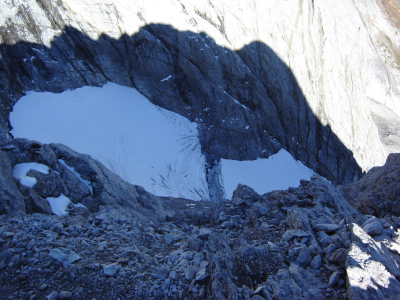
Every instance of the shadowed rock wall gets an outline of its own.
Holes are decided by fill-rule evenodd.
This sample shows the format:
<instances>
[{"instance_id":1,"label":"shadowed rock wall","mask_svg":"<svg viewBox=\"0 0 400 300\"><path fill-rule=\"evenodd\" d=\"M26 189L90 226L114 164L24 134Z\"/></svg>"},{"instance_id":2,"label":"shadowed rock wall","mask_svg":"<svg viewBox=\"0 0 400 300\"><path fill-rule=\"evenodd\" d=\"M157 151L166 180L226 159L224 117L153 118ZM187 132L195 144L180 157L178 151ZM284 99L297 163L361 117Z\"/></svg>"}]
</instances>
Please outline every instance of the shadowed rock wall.
<instances>
[{"instance_id":1,"label":"shadowed rock wall","mask_svg":"<svg viewBox=\"0 0 400 300\"><path fill-rule=\"evenodd\" d=\"M108 81L136 88L155 104L180 114L199 124L201 145L210 166L220 158L244 160L270 156L283 147L291 152L294 156L316 171L334 182L349 183L361 175L360 169L349 150L344 146L328 126L323 126L311 111L291 71L268 46L256 41L236 52L217 45L206 33L181 32L167 25L153 24L144 27L133 36L124 35L117 40L102 34L98 40L94 40L71 27L65 27L62 34L54 38L50 46L20 42L12 46L2 45L0 49L3 58L1 83L6 92L1 95L3 104L9 105L29 90L58 92L86 85L101 85ZM8 109L3 111L3 120L7 118Z\"/></svg>"}]
</instances>

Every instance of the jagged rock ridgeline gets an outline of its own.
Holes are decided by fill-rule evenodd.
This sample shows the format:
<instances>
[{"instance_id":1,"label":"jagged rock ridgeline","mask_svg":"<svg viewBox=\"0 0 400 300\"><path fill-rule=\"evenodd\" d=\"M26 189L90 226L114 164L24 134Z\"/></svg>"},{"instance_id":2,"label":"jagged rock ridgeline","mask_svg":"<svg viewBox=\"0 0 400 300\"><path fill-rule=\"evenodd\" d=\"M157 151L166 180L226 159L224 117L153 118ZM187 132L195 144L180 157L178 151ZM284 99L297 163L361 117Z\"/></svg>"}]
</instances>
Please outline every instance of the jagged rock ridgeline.
<instances>
[{"instance_id":1,"label":"jagged rock ridgeline","mask_svg":"<svg viewBox=\"0 0 400 300\"><path fill-rule=\"evenodd\" d=\"M279 8L270 3L234 4L180 1L157 3L149 1L142 3L115 1L94 5L90 1L77 3L65 1L55 3L46 1L17 3L5 1L1 5L5 22L1 24L2 86L1 96L3 121L7 120L12 104L28 90L49 91L57 92L86 85L101 85L108 81L135 87L154 103L185 116L201 125L202 148L211 165L218 158L249 159L270 155L283 147L308 166L335 182L348 183L358 178L363 170L384 162L385 154L376 127L365 104L368 97L396 110L395 76L371 49L369 33L358 13L359 7L348 1L338 4L306 1ZM355 42L349 29L357 28L359 39ZM335 21L344 10L353 18L340 18L340 23ZM377 5L380 24L387 24ZM274 12L280 11L279 23ZM3 123L3 137L8 129ZM351 51L356 44L359 52ZM393 36L389 26L387 36ZM253 22L257 19L269 21Z\"/></svg>"}]
</instances>

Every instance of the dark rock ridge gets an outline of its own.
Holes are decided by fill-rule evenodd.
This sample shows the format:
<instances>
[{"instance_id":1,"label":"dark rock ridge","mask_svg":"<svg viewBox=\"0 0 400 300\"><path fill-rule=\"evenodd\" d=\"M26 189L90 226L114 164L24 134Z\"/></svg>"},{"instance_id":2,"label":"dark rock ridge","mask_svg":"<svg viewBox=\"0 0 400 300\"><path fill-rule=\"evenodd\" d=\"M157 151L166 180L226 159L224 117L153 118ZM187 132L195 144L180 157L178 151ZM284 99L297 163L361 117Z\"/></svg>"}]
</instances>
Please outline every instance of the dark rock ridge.
<instances>
[{"instance_id":1,"label":"dark rock ridge","mask_svg":"<svg viewBox=\"0 0 400 300\"><path fill-rule=\"evenodd\" d=\"M198 123L202 148L210 167L221 158L242 160L268 156L283 148L289 151L294 157L333 182L347 184L361 177L361 171L352 154L340 141L328 126L323 126L311 111L291 71L268 46L260 42L254 42L237 51L226 49L218 45L205 33L181 32L167 25L155 24L144 26L134 36L122 35L118 40L102 34L97 41L91 39L83 33L69 26L57 13L57 8L49 2L42 2L43 6L48 12L53 28L62 30L62 35L54 37L50 47L21 41L19 27L10 23L0 31L4 44L0 45L0 63L1 139L4 143L9 126L6 121L13 104L28 90L59 92L87 85L100 86L109 81L136 88L155 104L180 114ZM26 27L33 35L38 34L33 19ZM20 13L29 15L28 10Z\"/></svg>"}]
</instances>

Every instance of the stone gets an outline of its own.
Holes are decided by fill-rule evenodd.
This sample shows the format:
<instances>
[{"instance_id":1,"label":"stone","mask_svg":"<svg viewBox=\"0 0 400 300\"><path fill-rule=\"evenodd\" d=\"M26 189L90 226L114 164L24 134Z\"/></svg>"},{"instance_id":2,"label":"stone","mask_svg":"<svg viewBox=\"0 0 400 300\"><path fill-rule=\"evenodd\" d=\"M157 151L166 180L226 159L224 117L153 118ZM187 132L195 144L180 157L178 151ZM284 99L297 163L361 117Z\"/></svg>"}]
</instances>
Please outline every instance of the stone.
<instances>
[{"instance_id":1,"label":"stone","mask_svg":"<svg viewBox=\"0 0 400 300\"><path fill-rule=\"evenodd\" d=\"M201 269L195 274L195 279L196 281L200 281L206 278L207 276L208 278L208 275L206 271L206 269L204 266L203 268L199 268Z\"/></svg>"},{"instance_id":2,"label":"stone","mask_svg":"<svg viewBox=\"0 0 400 300\"><path fill-rule=\"evenodd\" d=\"M321 264L322 260L321 255L317 255L311 262L311 267L315 269L319 269L321 266Z\"/></svg>"},{"instance_id":3,"label":"stone","mask_svg":"<svg viewBox=\"0 0 400 300\"><path fill-rule=\"evenodd\" d=\"M334 262L339 264L341 267L345 268L345 266L347 258L348 252L346 249L342 248L339 248L341 249L337 249L330 257L330 260Z\"/></svg>"},{"instance_id":4,"label":"stone","mask_svg":"<svg viewBox=\"0 0 400 300\"><path fill-rule=\"evenodd\" d=\"M376 235L382 233L383 229L383 227L380 221L378 220L379 221L374 221L370 223L369 223L363 227L363 229L367 234L372 235Z\"/></svg>"},{"instance_id":5,"label":"stone","mask_svg":"<svg viewBox=\"0 0 400 300\"><path fill-rule=\"evenodd\" d=\"M62 291L58 294L58 298L56 299L64 300L68 300L73 299L73 294L71 292L67 291Z\"/></svg>"},{"instance_id":6,"label":"stone","mask_svg":"<svg viewBox=\"0 0 400 300\"><path fill-rule=\"evenodd\" d=\"M308 248L305 246L303 246L301 251L296 260L299 263L306 266L310 264L312 259L310 255L309 256Z\"/></svg>"},{"instance_id":7,"label":"stone","mask_svg":"<svg viewBox=\"0 0 400 300\"><path fill-rule=\"evenodd\" d=\"M64 267L65 267L74 262L81 259L81 258L78 254L73 251L69 249L63 248L57 248L55 249L51 249L49 253L49 256L61 263L62 263Z\"/></svg>"},{"instance_id":8,"label":"stone","mask_svg":"<svg viewBox=\"0 0 400 300\"><path fill-rule=\"evenodd\" d=\"M202 262L204 258L204 254L200 252L201 253L196 253L198 254L194 255L193 260L193 264L197 266L199 266L201 262Z\"/></svg>"},{"instance_id":9,"label":"stone","mask_svg":"<svg viewBox=\"0 0 400 300\"><path fill-rule=\"evenodd\" d=\"M164 280L166 279L169 274L169 269L165 267L157 267L152 274L153 277L157 279Z\"/></svg>"},{"instance_id":10,"label":"stone","mask_svg":"<svg viewBox=\"0 0 400 300\"><path fill-rule=\"evenodd\" d=\"M318 277L297 265L293 263L289 269L290 276L296 283L300 287L302 291L307 291L310 298L315 299L323 299L328 285L322 282Z\"/></svg>"},{"instance_id":11,"label":"stone","mask_svg":"<svg viewBox=\"0 0 400 300\"><path fill-rule=\"evenodd\" d=\"M51 208L48 202L44 199L36 192L32 189L28 187L22 186L20 186L20 190L22 195L23 195L26 209L26 213L30 214L37 213L52 214Z\"/></svg>"},{"instance_id":12,"label":"stone","mask_svg":"<svg viewBox=\"0 0 400 300\"><path fill-rule=\"evenodd\" d=\"M253 206L253 202L256 202L261 200L262 198L259 194L254 191L251 187L245 185L239 184L238 185L236 189L233 193L232 199L238 198L244 200L244 204L249 207Z\"/></svg>"},{"instance_id":13,"label":"stone","mask_svg":"<svg viewBox=\"0 0 400 300\"><path fill-rule=\"evenodd\" d=\"M179 275L176 271L171 271L169 274L169 278L170 278L174 280L179 280L180 276Z\"/></svg>"},{"instance_id":14,"label":"stone","mask_svg":"<svg viewBox=\"0 0 400 300\"><path fill-rule=\"evenodd\" d=\"M110 263L112 264L108 264L102 265L104 274L108 276L112 276L117 272L119 268L119 264L117 263Z\"/></svg>"},{"instance_id":15,"label":"stone","mask_svg":"<svg viewBox=\"0 0 400 300\"><path fill-rule=\"evenodd\" d=\"M287 223L289 224L292 229L296 229L305 231L306 232L311 232L311 228L309 219L306 213L304 213L301 209L294 207L293 207L288 210L286 218Z\"/></svg>"},{"instance_id":16,"label":"stone","mask_svg":"<svg viewBox=\"0 0 400 300\"><path fill-rule=\"evenodd\" d=\"M38 158L39 162L48 166L49 167L53 167L57 162L57 158L53 150L49 145L46 144L42 146L39 152Z\"/></svg>"},{"instance_id":17,"label":"stone","mask_svg":"<svg viewBox=\"0 0 400 300\"><path fill-rule=\"evenodd\" d=\"M44 174L36 170L31 169L27 174L30 177L36 178L37 182L36 183L32 188L35 192L41 196L42 198L53 197L57 198L61 193L57 186L58 180L59 175L55 173L52 169L49 169L49 174Z\"/></svg>"},{"instance_id":18,"label":"stone","mask_svg":"<svg viewBox=\"0 0 400 300\"><path fill-rule=\"evenodd\" d=\"M339 230L341 228L338 225L334 224L316 224L312 226L315 231L319 231L332 232Z\"/></svg>"},{"instance_id":19,"label":"stone","mask_svg":"<svg viewBox=\"0 0 400 300\"><path fill-rule=\"evenodd\" d=\"M187 266L184 273L186 280L188 280L190 282L194 279L195 275L195 270L193 266L189 265L190 266Z\"/></svg>"},{"instance_id":20,"label":"stone","mask_svg":"<svg viewBox=\"0 0 400 300\"><path fill-rule=\"evenodd\" d=\"M69 169L66 164L64 164L60 162L57 166L57 170L60 172L62 180L64 181L69 191L69 195L68 195L70 199L73 203L78 203L82 202L83 199L90 196L91 192L87 186L78 178L76 174Z\"/></svg>"},{"instance_id":21,"label":"stone","mask_svg":"<svg viewBox=\"0 0 400 300\"><path fill-rule=\"evenodd\" d=\"M58 296L58 293L54 291L55 292L53 292L47 296L46 297L47 300L56 300Z\"/></svg>"},{"instance_id":22,"label":"stone","mask_svg":"<svg viewBox=\"0 0 400 300\"><path fill-rule=\"evenodd\" d=\"M329 280L328 285L332 287L333 286L338 282L339 278L339 274L338 272L334 272L330 277Z\"/></svg>"},{"instance_id":23,"label":"stone","mask_svg":"<svg viewBox=\"0 0 400 300\"><path fill-rule=\"evenodd\" d=\"M4 251L0 253L0 261L3 261L4 263L8 263L8 262L13 255L13 253L7 250L4 250Z\"/></svg>"},{"instance_id":24,"label":"stone","mask_svg":"<svg viewBox=\"0 0 400 300\"><path fill-rule=\"evenodd\" d=\"M203 240L203 241L208 239L211 232L211 229L207 228L201 228L197 237L202 240Z\"/></svg>"},{"instance_id":25,"label":"stone","mask_svg":"<svg viewBox=\"0 0 400 300\"><path fill-rule=\"evenodd\" d=\"M291 230L287 230L282 236L282 239L285 240L289 241L294 238L299 237L307 237L311 235L311 233L306 232L300 229L289 229Z\"/></svg>"},{"instance_id":26,"label":"stone","mask_svg":"<svg viewBox=\"0 0 400 300\"><path fill-rule=\"evenodd\" d=\"M274 277L268 277L268 283L273 286L273 290L274 296L280 299L291 298L295 299L297 298L301 298L302 294L302 290L291 276L289 270L284 269L280 269Z\"/></svg>"},{"instance_id":27,"label":"stone","mask_svg":"<svg viewBox=\"0 0 400 300\"><path fill-rule=\"evenodd\" d=\"M180 239L181 237L180 235L176 234L166 234L164 237L165 242L168 244L170 244Z\"/></svg>"}]
</instances>

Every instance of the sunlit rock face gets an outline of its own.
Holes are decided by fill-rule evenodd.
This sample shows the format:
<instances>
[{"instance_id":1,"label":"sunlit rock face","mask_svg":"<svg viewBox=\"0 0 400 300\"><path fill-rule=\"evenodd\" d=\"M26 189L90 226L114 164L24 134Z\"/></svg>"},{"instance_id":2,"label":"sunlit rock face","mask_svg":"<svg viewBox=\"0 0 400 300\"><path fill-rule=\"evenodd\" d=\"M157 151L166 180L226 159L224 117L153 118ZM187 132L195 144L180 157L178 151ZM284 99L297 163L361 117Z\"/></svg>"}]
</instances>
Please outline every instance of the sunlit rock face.
<instances>
[{"instance_id":1,"label":"sunlit rock face","mask_svg":"<svg viewBox=\"0 0 400 300\"><path fill-rule=\"evenodd\" d=\"M295 157L324 176L338 183L349 183L358 178L362 171L383 163L388 151L396 151L396 126L390 133L395 139L383 139L386 126L385 114L374 115L369 104L380 105L394 113L399 112L397 48L400 43L396 29L383 8L373 1L253 1L249 3L241 1L125 1L121 0L85 1L15 1L8 0L0 2L0 56L1 138L6 139L8 114L16 100L30 90L59 92L87 85L102 85L109 81L136 88L155 104L180 114L199 124L201 147L210 165L220 158L233 159L252 159L269 156L284 147Z\"/></svg>"}]
</instances>

